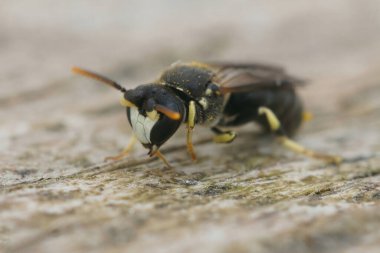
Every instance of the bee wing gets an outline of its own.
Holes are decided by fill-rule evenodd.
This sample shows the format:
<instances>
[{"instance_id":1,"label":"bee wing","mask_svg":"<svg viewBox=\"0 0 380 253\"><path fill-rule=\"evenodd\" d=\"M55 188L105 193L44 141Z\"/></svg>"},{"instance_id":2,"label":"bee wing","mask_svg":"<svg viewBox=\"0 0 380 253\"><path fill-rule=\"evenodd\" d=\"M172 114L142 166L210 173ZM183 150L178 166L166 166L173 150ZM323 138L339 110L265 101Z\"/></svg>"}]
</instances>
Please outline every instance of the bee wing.
<instances>
[{"instance_id":1,"label":"bee wing","mask_svg":"<svg viewBox=\"0 0 380 253\"><path fill-rule=\"evenodd\" d=\"M304 81L288 75L283 68L273 66L257 64L234 64L210 63L209 66L215 70L215 82L221 85L220 89L223 94L241 92L249 92L264 88L291 88L302 85L305 83Z\"/></svg>"}]
</instances>

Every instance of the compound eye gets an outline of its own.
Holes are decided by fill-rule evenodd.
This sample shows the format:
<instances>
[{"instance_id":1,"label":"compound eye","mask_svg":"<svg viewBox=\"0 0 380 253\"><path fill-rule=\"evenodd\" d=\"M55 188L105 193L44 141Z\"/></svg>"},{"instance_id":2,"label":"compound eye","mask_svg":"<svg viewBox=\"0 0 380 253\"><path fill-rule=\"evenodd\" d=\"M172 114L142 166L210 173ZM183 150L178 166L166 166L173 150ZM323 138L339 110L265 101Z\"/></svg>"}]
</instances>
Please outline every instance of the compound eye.
<instances>
[{"instance_id":1,"label":"compound eye","mask_svg":"<svg viewBox=\"0 0 380 253\"><path fill-rule=\"evenodd\" d=\"M153 145L160 146L164 143L176 132L182 122L179 120L173 120L167 117L163 116L154 124L154 125L150 133L150 141Z\"/></svg>"}]
</instances>

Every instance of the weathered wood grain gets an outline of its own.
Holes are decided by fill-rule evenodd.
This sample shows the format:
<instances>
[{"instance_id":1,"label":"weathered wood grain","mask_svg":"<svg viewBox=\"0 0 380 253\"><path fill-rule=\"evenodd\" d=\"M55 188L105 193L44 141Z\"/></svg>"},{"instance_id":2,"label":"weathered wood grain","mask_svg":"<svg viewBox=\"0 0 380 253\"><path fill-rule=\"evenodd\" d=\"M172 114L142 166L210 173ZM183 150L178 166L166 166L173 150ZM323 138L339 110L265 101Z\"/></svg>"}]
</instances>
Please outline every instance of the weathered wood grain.
<instances>
[{"instance_id":1,"label":"weathered wood grain","mask_svg":"<svg viewBox=\"0 0 380 253\"><path fill-rule=\"evenodd\" d=\"M114 5L89 2L66 1L51 7L47 1L39 0L34 2L3 1L0 11L0 123L0 252L297 252L377 252L380 245L380 35L380 5L375 1L332 1L310 5L301 0L283 3L276 1L219 1L217 9L212 2L184 1L173 7L171 2L116 1ZM161 68L178 59L257 61L275 62L287 66L291 72L311 80L311 84L300 91L307 107L314 115L313 121L306 123L297 137L298 141L313 149L342 155L346 161L338 167L292 154L278 146L271 138L258 134L252 124L238 130L239 136L231 145L217 145L210 142L210 130L195 127L196 150L200 160L192 164L185 150L184 128L162 149L175 169L165 168L161 162L145 156L146 151L140 147L128 159L115 163L103 163L103 157L117 153L127 143L131 133L126 121L124 109L118 106L118 94L91 81L72 76L69 71L71 65L81 65L102 72L130 87L155 79Z\"/></svg>"}]
</instances>

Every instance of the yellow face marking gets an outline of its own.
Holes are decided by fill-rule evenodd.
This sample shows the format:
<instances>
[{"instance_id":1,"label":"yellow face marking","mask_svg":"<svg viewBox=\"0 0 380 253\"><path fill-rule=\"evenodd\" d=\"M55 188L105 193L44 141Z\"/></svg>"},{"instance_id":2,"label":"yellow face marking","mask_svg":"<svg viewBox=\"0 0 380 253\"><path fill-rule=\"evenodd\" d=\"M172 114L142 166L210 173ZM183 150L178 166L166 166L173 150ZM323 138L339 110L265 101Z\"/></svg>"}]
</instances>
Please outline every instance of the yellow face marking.
<instances>
[{"instance_id":1,"label":"yellow face marking","mask_svg":"<svg viewBox=\"0 0 380 253\"><path fill-rule=\"evenodd\" d=\"M122 106L129 107L136 107L136 105L135 105L131 102L127 100L123 97L120 99L120 103Z\"/></svg>"},{"instance_id":2,"label":"yellow face marking","mask_svg":"<svg viewBox=\"0 0 380 253\"><path fill-rule=\"evenodd\" d=\"M153 121L154 121L158 120L159 116L159 115L156 110L154 110L150 112L146 112L147 116Z\"/></svg>"}]
</instances>

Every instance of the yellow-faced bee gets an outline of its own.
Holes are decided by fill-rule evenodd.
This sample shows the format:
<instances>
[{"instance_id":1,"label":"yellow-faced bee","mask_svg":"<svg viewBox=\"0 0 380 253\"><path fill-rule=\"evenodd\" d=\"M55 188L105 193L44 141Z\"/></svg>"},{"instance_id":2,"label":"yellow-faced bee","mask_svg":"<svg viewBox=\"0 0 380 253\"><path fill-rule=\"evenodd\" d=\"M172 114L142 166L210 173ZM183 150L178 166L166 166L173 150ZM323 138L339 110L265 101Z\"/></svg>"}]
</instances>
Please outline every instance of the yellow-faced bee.
<instances>
[{"instance_id":1,"label":"yellow-faced bee","mask_svg":"<svg viewBox=\"0 0 380 253\"><path fill-rule=\"evenodd\" d=\"M159 152L159 148L175 133L183 122L187 127L187 143L188 151L194 161L196 157L192 143L192 135L193 129L196 124L209 126L215 134L214 141L218 143L228 143L233 141L236 136L235 132L224 130L229 127L241 125L252 121L257 123L267 132L274 133L282 145L298 153L336 163L342 162L340 157L317 153L303 147L289 138L297 131L301 124L304 112L302 102L296 92L296 87L302 85L302 81L289 75L281 68L256 64L227 64L194 62L186 63L178 62L173 64L160 75L159 79L149 84L141 85L133 89L127 90L117 83L98 74L76 67L72 71L98 80L115 88L123 93L121 104L126 107L127 117L135 136L149 152L150 156L156 155L168 164L163 155ZM118 156L107 158L113 160L122 159L130 150L134 141Z\"/></svg>"}]
</instances>

